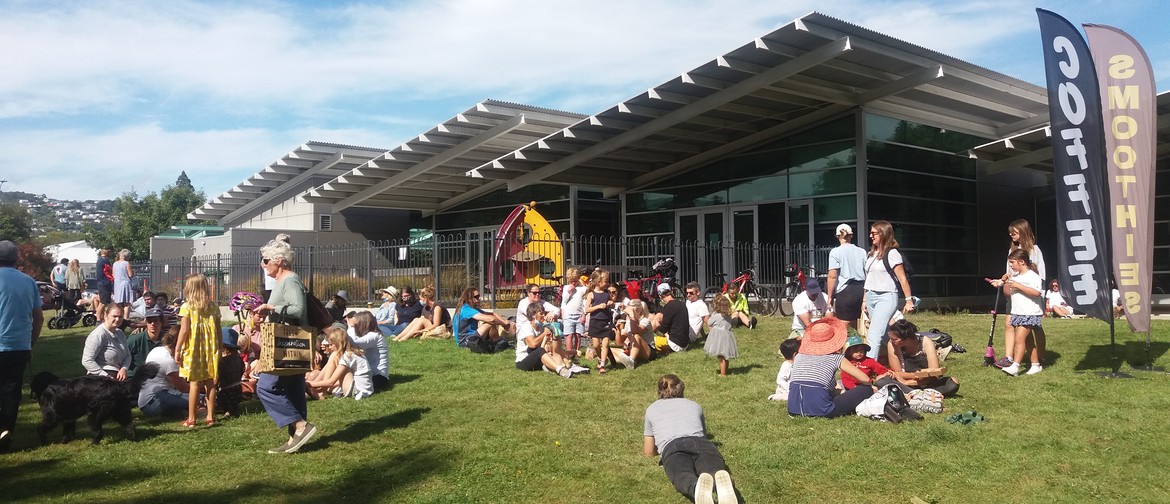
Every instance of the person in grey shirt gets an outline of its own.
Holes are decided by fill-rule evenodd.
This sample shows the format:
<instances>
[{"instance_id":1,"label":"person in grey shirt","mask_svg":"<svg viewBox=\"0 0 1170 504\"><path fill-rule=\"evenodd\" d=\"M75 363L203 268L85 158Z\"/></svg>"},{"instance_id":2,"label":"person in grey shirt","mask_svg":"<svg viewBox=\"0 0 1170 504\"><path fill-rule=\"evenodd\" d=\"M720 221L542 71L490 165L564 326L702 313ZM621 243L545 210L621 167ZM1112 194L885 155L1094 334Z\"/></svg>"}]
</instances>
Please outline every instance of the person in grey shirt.
<instances>
[{"instance_id":1,"label":"person in grey shirt","mask_svg":"<svg viewBox=\"0 0 1170 504\"><path fill-rule=\"evenodd\" d=\"M644 455L649 456L660 455L660 462L668 478L679 492L697 504L713 504L713 490L717 492L720 504L739 503L739 497L735 489L725 462L715 446L707 439L703 410L696 402L683 398L685 387L683 383L675 374L666 374L657 381L658 399L647 408L644 421Z\"/></svg>"},{"instance_id":2,"label":"person in grey shirt","mask_svg":"<svg viewBox=\"0 0 1170 504\"><path fill-rule=\"evenodd\" d=\"M830 251L826 287L829 309L838 318L846 322L855 329L858 327L864 293L866 251L852 243L853 239L853 229L847 224L842 223L836 229L836 236L840 245Z\"/></svg>"}]
</instances>

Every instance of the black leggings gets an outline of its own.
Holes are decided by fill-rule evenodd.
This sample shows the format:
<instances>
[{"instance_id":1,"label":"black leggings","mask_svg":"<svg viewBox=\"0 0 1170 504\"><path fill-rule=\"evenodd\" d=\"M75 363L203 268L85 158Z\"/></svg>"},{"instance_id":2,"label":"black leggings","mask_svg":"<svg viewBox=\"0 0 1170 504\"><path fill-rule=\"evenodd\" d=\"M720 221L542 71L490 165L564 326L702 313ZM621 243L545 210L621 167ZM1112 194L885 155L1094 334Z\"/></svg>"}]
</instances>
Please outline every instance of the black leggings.
<instances>
[{"instance_id":1,"label":"black leggings","mask_svg":"<svg viewBox=\"0 0 1170 504\"><path fill-rule=\"evenodd\" d=\"M676 490L689 499L693 499L699 475L705 473L713 474L720 470L728 470L726 463L717 449L708 439L700 437L682 437L670 441L663 449L660 461L668 478L674 486Z\"/></svg>"}]
</instances>

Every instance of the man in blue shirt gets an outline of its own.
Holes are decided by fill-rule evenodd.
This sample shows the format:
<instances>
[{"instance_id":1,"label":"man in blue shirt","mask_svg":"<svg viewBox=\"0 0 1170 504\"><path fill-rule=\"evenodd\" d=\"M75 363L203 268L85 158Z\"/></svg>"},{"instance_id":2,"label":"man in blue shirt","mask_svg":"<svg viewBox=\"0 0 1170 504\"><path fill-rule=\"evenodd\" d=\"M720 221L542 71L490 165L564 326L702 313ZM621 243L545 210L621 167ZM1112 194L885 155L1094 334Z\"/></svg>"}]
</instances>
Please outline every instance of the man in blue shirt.
<instances>
[{"instance_id":1,"label":"man in blue shirt","mask_svg":"<svg viewBox=\"0 0 1170 504\"><path fill-rule=\"evenodd\" d=\"M22 381L24 372L31 355L31 349L39 337L44 322L41 307L41 299L35 280L14 268L19 256L17 247L11 240L0 241L0 452L6 451L11 443L11 434L16 424L21 397Z\"/></svg>"}]
</instances>

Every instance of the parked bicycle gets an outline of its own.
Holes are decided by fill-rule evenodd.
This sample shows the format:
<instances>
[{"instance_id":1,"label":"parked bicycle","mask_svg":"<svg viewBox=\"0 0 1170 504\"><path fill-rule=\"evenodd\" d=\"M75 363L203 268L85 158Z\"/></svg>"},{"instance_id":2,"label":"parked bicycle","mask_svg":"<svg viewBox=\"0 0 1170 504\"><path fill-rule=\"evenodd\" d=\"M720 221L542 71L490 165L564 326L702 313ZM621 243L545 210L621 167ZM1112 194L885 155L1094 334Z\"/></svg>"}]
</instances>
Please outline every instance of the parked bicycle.
<instances>
[{"instance_id":1,"label":"parked bicycle","mask_svg":"<svg viewBox=\"0 0 1170 504\"><path fill-rule=\"evenodd\" d=\"M726 281L728 275L724 273L716 273L717 285L707 288L703 293L702 298L709 306L713 304L715 297L725 294L730 284L738 284L739 290L751 303L754 299L761 307L758 312L762 315L771 315L776 313L779 303L775 292L770 288L757 285L753 280L756 275L753 268L742 270L737 277L733 278L730 282Z\"/></svg>"},{"instance_id":2,"label":"parked bicycle","mask_svg":"<svg viewBox=\"0 0 1170 504\"><path fill-rule=\"evenodd\" d=\"M682 290L677 280L677 274L678 268L673 259L669 257L657 261L651 268L655 275L642 278L640 270L630 270L628 281L638 281L642 297L651 311L656 312L662 306L661 297L656 287L661 283L665 283L671 286L672 294L675 298L682 299L681 294Z\"/></svg>"}]
</instances>

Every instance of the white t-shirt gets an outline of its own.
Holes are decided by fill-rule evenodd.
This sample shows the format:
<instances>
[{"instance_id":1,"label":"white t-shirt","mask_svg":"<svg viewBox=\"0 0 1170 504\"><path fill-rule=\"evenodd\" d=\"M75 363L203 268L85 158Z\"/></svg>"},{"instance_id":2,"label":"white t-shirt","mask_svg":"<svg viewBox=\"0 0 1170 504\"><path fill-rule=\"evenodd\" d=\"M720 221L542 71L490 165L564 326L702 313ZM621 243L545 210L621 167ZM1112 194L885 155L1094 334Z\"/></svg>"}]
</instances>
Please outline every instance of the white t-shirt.
<instances>
[{"instance_id":1,"label":"white t-shirt","mask_svg":"<svg viewBox=\"0 0 1170 504\"><path fill-rule=\"evenodd\" d=\"M702 330L703 319L711 314L706 303L700 299L693 301L689 300L685 302L688 312L688 318L690 333L690 339L693 341L698 337Z\"/></svg>"},{"instance_id":2,"label":"white t-shirt","mask_svg":"<svg viewBox=\"0 0 1170 504\"><path fill-rule=\"evenodd\" d=\"M178 373L179 367L171 353L165 346L159 345L150 351L145 359L144 364L156 363L159 367L159 371L154 377L144 382L138 397L138 407L141 408L148 404L153 397L157 394L173 388L167 377L168 373Z\"/></svg>"},{"instance_id":3,"label":"white t-shirt","mask_svg":"<svg viewBox=\"0 0 1170 504\"><path fill-rule=\"evenodd\" d=\"M1018 315L1041 316L1044 312L1041 303L1041 295L1029 296L1015 290L1011 296L1011 315ZM1030 269L1012 277L1013 280L1025 286L1041 291L1043 282L1039 275Z\"/></svg>"},{"instance_id":4,"label":"white t-shirt","mask_svg":"<svg viewBox=\"0 0 1170 504\"><path fill-rule=\"evenodd\" d=\"M865 290L881 292L889 292L896 291L896 279L892 277L885 267L883 260L875 256L867 256L865 265L866 277L864 285ZM891 270L896 268L896 266L903 263L902 256L898 250L892 249L887 252L887 257Z\"/></svg>"},{"instance_id":5,"label":"white t-shirt","mask_svg":"<svg viewBox=\"0 0 1170 504\"><path fill-rule=\"evenodd\" d=\"M1059 291L1055 291L1049 290L1046 296L1048 303L1050 307L1054 307L1067 306L1067 303Z\"/></svg>"},{"instance_id":6,"label":"white t-shirt","mask_svg":"<svg viewBox=\"0 0 1170 504\"><path fill-rule=\"evenodd\" d=\"M371 376L371 371L366 358L353 353L346 353L339 357L338 364L344 366L352 372L354 377L351 392L355 400L360 400L372 395L374 391Z\"/></svg>"},{"instance_id":7,"label":"white t-shirt","mask_svg":"<svg viewBox=\"0 0 1170 504\"><path fill-rule=\"evenodd\" d=\"M793 321L791 327L792 330L804 330L805 327L799 316L806 313L810 315L810 323L818 320L823 317L828 310L828 302L827 295L823 292L816 296L816 299L810 299L806 292L802 292L792 300L792 308L794 312Z\"/></svg>"},{"instance_id":8,"label":"white t-shirt","mask_svg":"<svg viewBox=\"0 0 1170 504\"><path fill-rule=\"evenodd\" d=\"M515 320L517 326L524 325L528 325L527 310L531 302L526 295L526 297L518 302ZM546 314L551 314L554 318L559 316L560 312L559 308L545 301L541 301L543 309Z\"/></svg>"},{"instance_id":9,"label":"white t-shirt","mask_svg":"<svg viewBox=\"0 0 1170 504\"><path fill-rule=\"evenodd\" d=\"M584 285L564 285L562 292L562 302L561 309L562 317L567 319L572 318L578 318L582 315L583 311L582 303L587 289Z\"/></svg>"},{"instance_id":10,"label":"white t-shirt","mask_svg":"<svg viewBox=\"0 0 1170 504\"><path fill-rule=\"evenodd\" d=\"M1038 246L1034 245L1029 254L1029 260L1036 269L1039 277L1043 279L1047 278L1044 258L1042 252ZM1004 263L1007 264L1005 272L1012 275L1012 271L1010 267L1010 263ZM1009 253L1012 251L1009 248Z\"/></svg>"},{"instance_id":11,"label":"white t-shirt","mask_svg":"<svg viewBox=\"0 0 1170 504\"><path fill-rule=\"evenodd\" d=\"M785 401L787 399L789 392L789 386L791 381L792 369L792 361L785 360L782 364L779 370L776 381L777 386L775 394Z\"/></svg>"},{"instance_id":12,"label":"white t-shirt","mask_svg":"<svg viewBox=\"0 0 1170 504\"><path fill-rule=\"evenodd\" d=\"M519 362L526 358L531 350L536 350L534 349L530 349L525 341L526 338L538 335L537 334L536 329L532 327L532 324L527 322L522 325L517 321L516 350L516 357L515 362Z\"/></svg>"},{"instance_id":13,"label":"white t-shirt","mask_svg":"<svg viewBox=\"0 0 1170 504\"><path fill-rule=\"evenodd\" d=\"M362 349L369 368L372 372L387 378L389 377L389 356L388 347L385 338L380 331L375 330L363 336L359 337L354 334L354 327L348 327L347 333L352 343L356 346Z\"/></svg>"}]
</instances>

